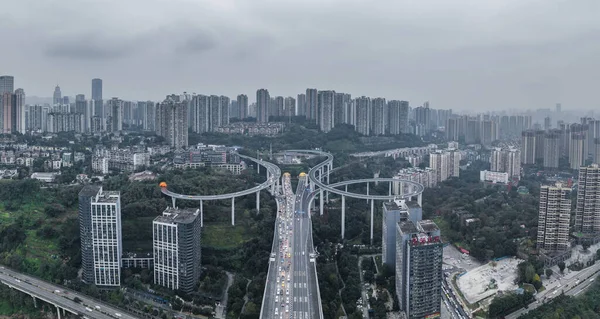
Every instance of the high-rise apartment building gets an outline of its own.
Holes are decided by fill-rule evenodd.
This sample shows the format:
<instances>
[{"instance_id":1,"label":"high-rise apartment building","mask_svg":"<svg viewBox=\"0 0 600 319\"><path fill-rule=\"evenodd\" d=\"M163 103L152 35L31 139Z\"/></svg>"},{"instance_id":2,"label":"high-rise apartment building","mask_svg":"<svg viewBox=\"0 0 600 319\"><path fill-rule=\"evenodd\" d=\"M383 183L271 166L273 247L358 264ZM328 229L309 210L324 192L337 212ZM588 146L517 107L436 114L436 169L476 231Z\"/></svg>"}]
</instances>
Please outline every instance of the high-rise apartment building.
<instances>
[{"instance_id":1,"label":"high-rise apartment building","mask_svg":"<svg viewBox=\"0 0 600 319\"><path fill-rule=\"evenodd\" d=\"M424 133L423 135L428 133L431 132L431 111L429 108L428 103L427 101L425 106L420 106L414 109L415 115L415 124L424 128Z\"/></svg>"},{"instance_id":2,"label":"high-rise apartment building","mask_svg":"<svg viewBox=\"0 0 600 319\"><path fill-rule=\"evenodd\" d=\"M545 135L544 145L543 152L544 152L543 159L543 164L545 168L558 168L559 162L560 152L559 148L561 133L560 129L552 129L547 131Z\"/></svg>"},{"instance_id":3,"label":"high-rise apartment building","mask_svg":"<svg viewBox=\"0 0 600 319\"><path fill-rule=\"evenodd\" d=\"M437 150L430 153L430 160L429 167L436 171L436 182L440 182L444 181L450 177L458 177L460 173L459 172L460 152L455 149L449 149L447 150Z\"/></svg>"},{"instance_id":4,"label":"high-rise apartment building","mask_svg":"<svg viewBox=\"0 0 600 319\"><path fill-rule=\"evenodd\" d=\"M503 172L505 167L505 154L501 148L495 148L491 150L490 159L490 170L494 172Z\"/></svg>"},{"instance_id":5,"label":"high-rise apartment building","mask_svg":"<svg viewBox=\"0 0 600 319\"><path fill-rule=\"evenodd\" d=\"M0 132L4 134L13 134L13 118L14 110L16 107L16 96L14 93L10 93L6 92L0 96Z\"/></svg>"},{"instance_id":6,"label":"high-rise apartment building","mask_svg":"<svg viewBox=\"0 0 600 319\"><path fill-rule=\"evenodd\" d=\"M335 126L344 123L346 123L346 109L347 111L346 104L347 102L345 98L347 94L343 93L335 93L334 99L333 118L333 125Z\"/></svg>"},{"instance_id":7,"label":"high-rise apartment building","mask_svg":"<svg viewBox=\"0 0 600 319\"><path fill-rule=\"evenodd\" d=\"M535 164L536 157L536 135L535 131L528 130L522 132L521 147L521 163L525 165L531 164Z\"/></svg>"},{"instance_id":8,"label":"high-rise apartment building","mask_svg":"<svg viewBox=\"0 0 600 319\"><path fill-rule=\"evenodd\" d=\"M257 120L258 123L267 123L269 120L269 113L270 97L269 93L267 89L258 89L257 92L256 104Z\"/></svg>"},{"instance_id":9,"label":"high-rise apartment building","mask_svg":"<svg viewBox=\"0 0 600 319\"><path fill-rule=\"evenodd\" d=\"M497 127L496 122L495 122L491 120L484 120L480 122L480 127L479 134L480 132L479 142L484 145L489 146L493 142L497 140Z\"/></svg>"},{"instance_id":10,"label":"high-rise apartment building","mask_svg":"<svg viewBox=\"0 0 600 319\"><path fill-rule=\"evenodd\" d=\"M319 127L322 132L329 132L333 128L334 124L334 118L333 120L334 113L334 109L335 91L327 90L329 91L318 91L318 111L319 109L318 121Z\"/></svg>"},{"instance_id":11,"label":"high-rise apartment building","mask_svg":"<svg viewBox=\"0 0 600 319\"><path fill-rule=\"evenodd\" d=\"M460 137L460 132L459 127L460 123L460 119L456 118L449 118L446 123L445 131L446 135L446 139L449 141L458 141Z\"/></svg>"},{"instance_id":12,"label":"high-rise apartment building","mask_svg":"<svg viewBox=\"0 0 600 319\"><path fill-rule=\"evenodd\" d=\"M576 170L580 168L581 166L585 164L585 155L584 157L585 150L585 146L584 148L586 138L585 133L581 132L574 132L572 129L571 134L571 138L569 146L569 160L570 168Z\"/></svg>"},{"instance_id":13,"label":"high-rise apartment building","mask_svg":"<svg viewBox=\"0 0 600 319\"><path fill-rule=\"evenodd\" d=\"M301 94L303 93L297 95L297 115L300 116L307 116L306 101L306 94Z\"/></svg>"},{"instance_id":14,"label":"high-rise apartment building","mask_svg":"<svg viewBox=\"0 0 600 319\"><path fill-rule=\"evenodd\" d=\"M200 277L201 269L201 223L199 209L180 209L168 207L161 216L156 217L153 222L153 244L154 266L154 284L162 286L174 290L178 290L188 293L194 291Z\"/></svg>"},{"instance_id":15,"label":"high-rise apartment building","mask_svg":"<svg viewBox=\"0 0 600 319\"><path fill-rule=\"evenodd\" d=\"M552 186L545 185L540 187L539 214L538 224L537 245L538 249L544 257L546 265L551 266L559 262L564 260L570 256L569 228L571 209L570 188L564 187L560 184Z\"/></svg>"},{"instance_id":16,"label":"high-rise apartment building","mask_svg":"<svg viewBox=\"0 0 600 319\"><path fill-rule=\"evenodd\" d=\"M371 98L363 96L355 99L355 105L356 117L355 122L356 122L355 126L357 132L363 135L369 135L371 131L371 126L370 128L371 120Z\"/></svg>"},{"instance_id":17,"label":"high-rise apartment building","mask_svg":"<svg viewBox=\"0 0 600 319\"><path fill-rule=\"evenodd\" d=\"M296 115L296 100L292 97L286 97L284 101L284 115L289 118L290 122L292 117Z\"/></svg>"},{"instance_id":18,"label":"high-rise apartment building","mask_svg":"<svg viewBox=\"0 0 600 319\"><path fill-rule=\"evenodd\" d=\"M307 119L311 119L316 121L318 118L318 93L317 89L311 88L307 88L306 91L306 113Z\"/></svg>"},{"instance_id":19,"label":"high-rise apartment building","mask_svg":"<svg viewBox=\"0 0 600 319\"><path fill-rule=\"evenodd\" d=\"M1 76L0 77L0 96L1 96L6 93L11 93L11 95L14 91L14 76L3 75Z\"/></svg>"},{"instance_id":20,"label":"high-rise apartment building","mask_svg":"<svg viewBox=\"0 0 600 319\"><path fill-rule=\"evenodd\" d=\"M583 166L579 168L579 175L576 207L574 228L576 235L580 237L580 240L584 240L588 241L592 244L600 241L600 168L599 164L593 164L589 166Z\"/></svg>"},{"instance_id":21,"label":"high-rise apartment building","mask_svg":"<svg viewBox=\"0 0 600 319\"><path fill-rule=\"evenodd\" d=\"M397 200L383 203L382 245L382 263L395 269L396 257L396 227L399 222L409 220L409 219L415 223L422 220L422 208L416 201Z\"/></svg>"},{"instance_id":22,"label":"high-rise apartment building","mask_svg":"<svg viewBox=\"0 0 600 319\"><path fill-rule=\"evenodd\" d=\"M25 116L26 112L26 96L24 90L21 88L17 88L14 93L14 100L13 105L14 109L12 113L12 123L13 131L23 134L26 132Z\"/></svg>"},{"instance_id":23,"label":"high-rise apartment building","mask_svg":"<svg viewBox=\"0 0 600 319\"><path fill-rule=\"evenodd\" d=\"M382 135L386 134L388 121L388 113L386 100L383 98L375 98L371 100L371 113L372 111L371 120L371 134L376 136L378 135Z\"/></svg>"},{"instance_id":24,"label":"high-rise apartment building","mask_svg":"<svg viewBox=\"0 0 600 319\"><path fill-rule=\"evenodd\" d=\"M169 95L162 103L158 103L156 107L157 117L156 123L158 135L164 137L171 147L178 149L184 148L188 146L188 100L177 95Z\"/></svg>"},{"instance_id":25,"label":"high-rise apartment building","mask_svg":"<svg viewBox=\"0 0 600 319\"><path fill-rule=\"evenodd\" d=\"M398 222L396 229L396 258L395 277L396 295L398 299L400 309L408 319L435 318L440 317L443 274L442 268L443 258L443 242L441 241L440 230L434 222L429 220L423 220L416 223L411 220Z\"/></svg>"},{"instance_id":26,"label":"high-rise apartment building","mask_svg":"<svg viewBox=\"0 0 600 319\"><path fill-rule=\"evenodd\" d=\"M229 123L230 113L229 115L230 98L226 96L220 96L219 98L220 110L220 120L217 127L228 125Z\"/></svg>"},{"instance_id":27,"label":"high-rise apartment building","mask_svg":"<svg viewBox=\"0 0 600 319\"><path fill-rule=\"evenodd\" d=\"M114 97L108 101L108 107L110 111L110 131L114 132L123 131L123 122L124 112L123 101L117 98L118 97Z\"/></svg>"},{"instance_id":28,"label":"high-rise apartment building","mask_svg":"<svg viewBox=\"0 0 600 319\"><path fill-rule=\"evenodd\" d=\"M248 99L247 95L243 94L241 94L237 96L237 105L239 113L238 112L237 117L240 119L244 119L248 117Z\"/></svg>"},{"instance_id":29,"label":"high-rise apartment building","mask_svg":"<svg viewBox=\"0 0 600 319\"><path fill-rule=\"evenodd\" d=\"M392 100L388 102L388 125L389 133L393 135L405 134L409 132L409 125L408 121L409 109L409 102L405 101Z\"/></svg>"},{"instance_id":30,"label":"high-rise apartment building","mask_svg":"<svg viewBox=\"0 0 600 319\"><path fill-rule=\"evenodd\" d=\"M89 284L94 284L98 286L120 286L120 281L121 260L122 252L121 219L120 192L103 191L102 186L86 185L79 193L79 223L80 227L82 276L83 281Z\"/></svg>"},{"instance_id":31,"label":"high-rise apartment building","mask_svg":"<svg viewBox=\"0 0 600 319\"><path fill-rule=\"evenodd\" d=\"M535 157L536 163L538 163L543 164L544 152L546 133L544 130L536 130L535 133Z\"/></svg>"}]
</instances>

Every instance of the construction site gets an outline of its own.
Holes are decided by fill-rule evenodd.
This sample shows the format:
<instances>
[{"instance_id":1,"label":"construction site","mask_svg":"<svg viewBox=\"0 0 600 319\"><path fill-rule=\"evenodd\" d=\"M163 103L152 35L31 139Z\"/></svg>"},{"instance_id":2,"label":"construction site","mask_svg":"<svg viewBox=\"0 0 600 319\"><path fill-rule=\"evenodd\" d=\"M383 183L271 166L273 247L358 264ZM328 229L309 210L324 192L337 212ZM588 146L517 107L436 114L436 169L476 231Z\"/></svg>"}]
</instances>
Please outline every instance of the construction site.
<instances>
[{"instance_id":1,"label":"construction site","mask_svg":"<svg viewBox=\"0 0 600 319\"><path fill-rule=\"evenodd\" d=\"M513 291L519 287L515 283L517 276L517 265L524 260L514 258L503 258L472 269L458 277L456 281L458 287L463 295L470 304L473 304L494 295L499 291Z\"/></svg>"}]
</instances>

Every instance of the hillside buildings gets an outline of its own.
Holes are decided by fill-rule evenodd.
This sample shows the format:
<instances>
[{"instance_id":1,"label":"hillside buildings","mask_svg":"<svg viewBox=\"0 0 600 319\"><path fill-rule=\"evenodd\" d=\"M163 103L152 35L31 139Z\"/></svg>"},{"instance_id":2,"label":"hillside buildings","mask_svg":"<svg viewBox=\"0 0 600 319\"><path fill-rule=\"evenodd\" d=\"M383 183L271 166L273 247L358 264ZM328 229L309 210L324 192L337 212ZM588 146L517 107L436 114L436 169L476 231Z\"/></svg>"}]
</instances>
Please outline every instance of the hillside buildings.
<instances>
[{"instance_id":1,"label":"hillside buildings","mask_svg":"<svg viewBox=\"0 0 600 319\"><path fill-rule=\"evenodd\" d=\"M597 164L591 164L593 165L580 167L577 194L574 229L576 238L581 242L586 242L592 244L600 241L600 166Z\"/></svg>"}]
</instances>

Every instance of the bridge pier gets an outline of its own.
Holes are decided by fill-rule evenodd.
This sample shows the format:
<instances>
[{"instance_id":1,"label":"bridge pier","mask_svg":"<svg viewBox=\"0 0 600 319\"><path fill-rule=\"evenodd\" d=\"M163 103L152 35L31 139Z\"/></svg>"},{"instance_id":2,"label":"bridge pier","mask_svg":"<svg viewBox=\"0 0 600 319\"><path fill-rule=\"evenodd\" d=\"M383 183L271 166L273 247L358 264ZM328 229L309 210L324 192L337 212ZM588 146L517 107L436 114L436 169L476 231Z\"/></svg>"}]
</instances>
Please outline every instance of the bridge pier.
<instances>
[{"instance_id":1,"label":"bridge pier","mask_svg":"<svg viewBox=\"0 0 600 319\"><path fill-rule=\"evenodd\" d=\"M201 222L201 227L203 227L203 201L201 200L199 201L200 205L199 204L200 208L200 212Z\"/></svg>"},{"instance_id":2,"label":"bridge pier","mask_svg":"<svg viewBox=\"0 0 600 319\"><path fill-rule=\"evenodd\" d=\"M257 191L256 194L256 208L258 214L260 211L260 191Z\"/></svg>"},{"instance_id":3,"label":"bridge pier","mask_svg":"<svg viewBox=\"0 0 600 319\"><path fill-rule=\"evenodd\" d=\"M345 229L345 197L346 196L342 195L342 200L341 213L342 211L341 218L341 235L342 239L344 239Z\"/></svg>"},{"instance_id":4,"label":"bridge pier","mask_svg":"<svg viewBox=\"0 0 600 319\"><path fill-rule=\"evenodd\" d=\"M32 295L34 307L37 308L37 301L35 297L35 296Z\"/></svg>"},{"instance_id":5,"label":"bridge pier","mask_svg":"<svg viewBox=\"0 0 600 319\"><path fill-rule=\"evenodd\" d=\"M232 226L235 226L235 197L232 197L231 202L231 220Z\"/></svg>"},{"instance_id":6,"label":"bridge pier","mask_svg":"<svg viewBox=\"0 0 600 319\"><path fill-rule=\"evenodd\" d=\"M58 319L61 319L61 308L60 308L57 306L56 305L58 315Z\"/></svg>"},{"instance_id":7,"label":"bridge pier","mask_svg":"<svg viewBox=\"0 0 600 319\"><path fill-rule=\"evenodd\" d=\"M320 214L322 217L323 213L324 204L323 202L324 200L323 195L323 191L324 190L320 189L320 193L319 197L320 203Z\"/></svg>"},{"instance_id":8,"label":"bridge pier","mask_svg":"<svg viewBox=\"0 0 600 319\"><path fill-rule=\"evenodd\" d=\"M367 182L367 187L366 194L368 197L369 194L370 184L371 183ZM367 198L367 204L369 200Z\"/></svg>"},{"instance_id":9,"label":"bridge pier","mask_svg":"<svg viewBox=\"0 0 600 319\"><path fill-rule=\"evenodd\" d=\"M421 193L419 194L418 195L417 199L419 206L423 207L422 206L422 193Z\"/></svg>"},{"instance_id":10,"label":"bridge pier","mask_svg":"<svg viewBox=\"0 0 600 319\"><path fill-rule=\"evenodd\" d=\"M176 208L176 199L173 195L171 198L172 200L172 204L173 208Z\"/></svg>"},{"instance_id":11,"label":"bridge pier","mask_svg":"<svg viewBox=\"0 0 600 319\"><path fill-rule=\"evenodd\" d=\"M370 224L370 240L371 246L373 243L373 232L374 214L374 199L372 199L371 202L371 207Z\"/></svg>"},{"instance_id":12,"label":"bridge pier","mask_svg":"<svg viewBox=\"0 0 600 319\"><path fill-rule=\"evenodd\" d=\"M391 196L392 194L392 182L389 182L389 188L388 195Z\"/></svg>"}]
</instances>

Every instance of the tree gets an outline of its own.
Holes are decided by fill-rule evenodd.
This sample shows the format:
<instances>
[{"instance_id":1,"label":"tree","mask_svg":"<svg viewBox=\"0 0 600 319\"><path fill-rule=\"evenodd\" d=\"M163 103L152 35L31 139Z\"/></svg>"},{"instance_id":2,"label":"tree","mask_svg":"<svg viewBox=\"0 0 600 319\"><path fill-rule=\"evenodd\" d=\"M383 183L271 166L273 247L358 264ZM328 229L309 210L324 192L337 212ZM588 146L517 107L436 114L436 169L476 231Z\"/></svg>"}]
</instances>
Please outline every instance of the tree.
<instances>
[{"instance_id":1,"label":"tree","mask_svg":"<svg viewBox=\"0 0 600 319\"><path fill-rule=\"evenodd\" d=\"M566 266L564 262L562 261L558 263L559 271L560 269L561 274L564 273L564 270Z\"/></svg>"},{"instance_id":2,"label":"tree","mask_svg":"<svg viewBox=\"0 0 600 319\"><path fill-rule=\"evenodd\" d=\"M65 211L65 207L64 209L63 205L55 203L47 206L44 209L44 213L48 216L53 218L58 216L64 213Z\"/></svg>"},{"instance_id":3,"label":"tree","mask_svg":"<svg viewBox=\"0 0 600 319\"><path fill-rule=\"evenodd\" d=\"M546 277L549 278L550 278L553 273L553 270L549 268L548 267L545 271Z\"/></svg>"}]
</instances>

